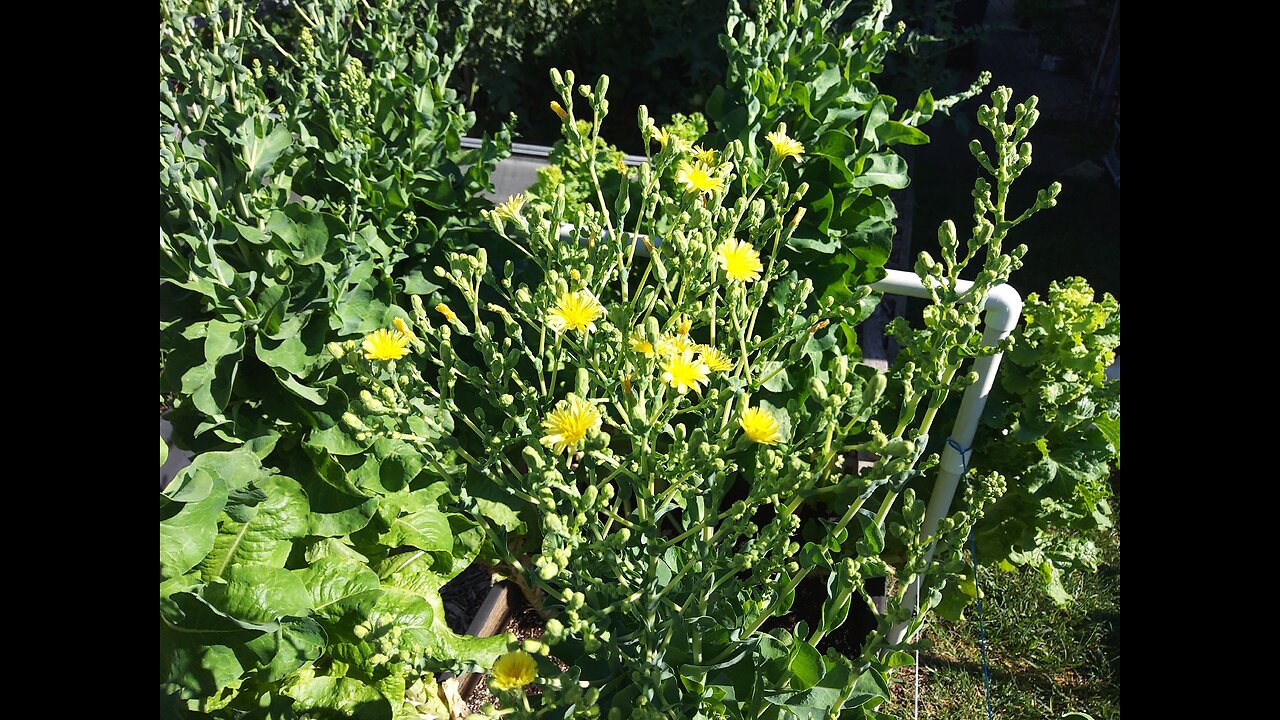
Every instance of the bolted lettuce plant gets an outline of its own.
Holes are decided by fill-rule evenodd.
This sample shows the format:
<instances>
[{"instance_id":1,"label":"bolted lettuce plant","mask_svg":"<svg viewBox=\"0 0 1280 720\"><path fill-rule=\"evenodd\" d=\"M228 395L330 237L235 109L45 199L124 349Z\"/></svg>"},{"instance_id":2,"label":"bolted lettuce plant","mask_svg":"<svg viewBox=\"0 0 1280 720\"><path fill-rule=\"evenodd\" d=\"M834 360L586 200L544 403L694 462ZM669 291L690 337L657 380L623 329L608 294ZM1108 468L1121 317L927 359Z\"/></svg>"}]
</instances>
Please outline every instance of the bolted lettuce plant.
<instances>
[{"instance_id":1,"label":"bolted lettuce plant","mask_svg":"<svg viewBox=\"0 0 1280 720\"><path fill-rule=\"evenodd\" d=\"M924 621L899 591L858 658L818 653L817 644L845 621L865 578L892 575L902 588L923 576L925 611L939 603L941 588L961 571L963 539L984 508L1003 491L1003 478L993 473L973 483L934 537L920 537L923 507L908 484L935 466L927 444L946 399L970 382L962 363L985 352L976 328L985 293L1008 278L1026 248L1003 252L1003 237L1016 222L1053 203L1054 186L1012 223L1004 216L1008 187L1030 158L1020 145L1035 119L1034 101L1015 107L1013 123L1005 123L1010 92L1002 87L982 113L995 139L994 185L980 180L975 194L983 204L971 239L947 243L941 263L923 256L916 270L933 291L933 303L894 376L882 374L846 355L839 337L869 313L875 298L866 284L853 288L845 302L820 294L779 252L802 224L807 186L792 187L785 170L805 152L780 126L766 134L767 158L736 141L706 160L690 145L668 142L629 178L638 199L623 191L610 201L595 178L596 203L569 209L562 190L551 204L503 204L488 215L496 231L524 253L530 270L517 278L513 262L492 268L486 252L455 253L437 271L452 299L430 310L416 297L404 352L395 367L374 373L348 348L340 349L349 369L372 389L347 422L358 444L392 439L413 445L482 517L486 497L505 497L520 516L489 521L494 553L548 619L544 637L518 651L536 658L536 675L520 654L503 660L494 685L519 716L562 717L570 709L585 716L672 718L823 716L871 717L888 694L886 673L910 658L886 638L890 624ZM568 147L590 165L607 102L607 77L593 88L556 73ZM766 623L789 611L799 582L811 574L828 577L821 622L765 631ZM811 535L800 534L802 509L833 500ZM877 460L857 474L846 469L845 455L854 449L875 453ZM572 119L576 92L592 115L586 131ZM974 288L958 292L959 273L979 263ZM444 422L458 429L449 439L424 432ZM543 693L527 698L521 688L536 676ZM886 528L898 541L901 553L886 552ZM656 131L641 108L641 132Z\"/></svg>"},{"instance_id":2,"label":"bolted lettuce plant","mask_svg":"<svg viewBox=\"0 0 1280 720\"><path fill-rule=\"evenodd\" d=\"M360 336L392 322L401 293L435 289L421 270L436 247L465 247L481 228L479 211L492 205L482 197L496 162L509 151L509 134L485 139L478 150L463 150L459 142L474 120L446 84L469 29L469 14L453 33L452 47L437 39L446 33L434 14L401 0L269 3L163 1L160 9L160 196L161 392L181 445L191 449L222 448L270 433L284 434L280 449L295 448L304 428L334 425L347 400L326 374L325 342Z\"/></svg>"}]
</instances>

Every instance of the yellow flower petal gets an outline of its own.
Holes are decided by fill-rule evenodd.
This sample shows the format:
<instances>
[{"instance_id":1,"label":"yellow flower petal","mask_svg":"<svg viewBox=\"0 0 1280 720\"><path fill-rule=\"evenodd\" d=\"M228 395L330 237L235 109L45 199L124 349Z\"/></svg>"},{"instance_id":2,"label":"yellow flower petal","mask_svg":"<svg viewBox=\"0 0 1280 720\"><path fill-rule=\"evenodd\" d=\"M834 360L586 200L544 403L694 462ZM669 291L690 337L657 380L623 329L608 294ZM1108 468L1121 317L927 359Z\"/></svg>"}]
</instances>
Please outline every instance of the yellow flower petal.
<instances>
[{"instance_id":1,"label":"yellow flower petal","mask_svg":"<svg viewBox=\"0 0 1280 720\"><path fill-rule=\"evenodd\" d=\"M662 379L683 395L691 388L700 394L701 386L709 383L709 376L710 368L699 358L695 358L691 351L687 350L678 354L671 355L661 365L663 372Z\"/></svg>"},{"instance_id":2,"label":"yellow flower petal","mask_svg":"<svg viewBox=\"0 0 1280 720\"><path fill-rule=\"evenodd\" d=\"M743 412L740 422L741 427L748 438L755 443L770 445L774 445L782 439L778 421L772 414L758 407L750 407Z\"/></svg>"},{"instance_id":3,"label":"yellow flower petal","mask_svg":"<svg viewBox=\"0 0 1280 720\"><path fill-rule=\"evenodd\" d=\"M687 192L694 193L723 192L726 186L724 178L717 173L715 168L701 162L690 163L686 160L681 160L677 170L676 181L685 187Z\"/></svg>"},{"instance_id":4,"label":"yellow flower petal","mask_svg":"<svg viewBox=\"0 0 1280 720\"><path fill-rule=\"evenodd\" d=\"M409 337L398 330L380 329L362 339L362 347L366 358L373 360L396 360L402 358L410 352L408 348Z\"/></svg>"},{"instance_id":5,"label":"yellow flower petal","mask_svg":"<svg viewBox=\"0 0 1280 720\"><path fill-rule=\"evenodd\" d=\"M514 690L522 688L532 682L535 678L537 669L535 660L529 653L519 650L504 654L495 661L490 673L494 685L501 690Z\"/></svg>"},{"instance_id":6,"label":"yellow flower petal","mask_svg":"<svg viewBox=\"0 0 1280 720\"><path fill-rule=\"evenodd\" d=\"M567 329L591 332L595 330L595 321L605 314L604 308L590 291L585 290L563 293L553 307L548 311L546 320L548 327L557 332L561 332Z\"/></svg>"},{"instance_id":7,"label":"yellow flower petal","mask_svg":"<svg viewBox=\"0 0 1280 720\"><path fill-rule=\"evenodd\" d=\"M602 420L601 416L594 404L571 393L563 400L559 402L554 410L547 415L542 424L544 435L540 440L542 444L552 448L555 453L567 452L571 454L582 446L587 435L600 427Z\"/></svg>"},{"instance_id":8,"label":"yellow flower petal","mask_svg":"<svg viewBox=\"0 0 1280 720\"><path fill-rule=\"evenodd\" d=\"M709 345L698 345L697 349L700 354L701 360L706 363L711 370L717 372L725 372L733 369L735 364L729 357L719 350Z\"/></svg>"},{"instance_id":9,"label":"yellow flower petal","mask_svg":"<svg viewBox=\"0 0 1280 720\"><path fill-rule=\"evenodd\" d=\"M763 266L758 253L754 247L743 241L731 238L721 243L717 250L718 261L731 279L746 282L752 282L759 279L763 270Z\"/></svg>"},{"instance_id":10,"label":"yellow flower petal","mask_svg":"<svg viewBox=\"0 0 1280 720\"><path fill-rule=\"evenodd\" d=\"M646 339L637 332L633 332L629 339L631 349L636 352L640 353L647 357L653 357L656 353L655 347L650 341Z\"/></svg>"},{"instance_id":11,"label":"yellow flower petal","mask_svg":"<svg viewBox=\"0 0 1280 720\"><path fill-rule=\"evenodd\" d=\"M776 131L768 133L766 137L772 145L772 154L780 160L788 158L799 158L805 151L804 145L785 134L785 124Z\"/></svg>"}]
</instances>

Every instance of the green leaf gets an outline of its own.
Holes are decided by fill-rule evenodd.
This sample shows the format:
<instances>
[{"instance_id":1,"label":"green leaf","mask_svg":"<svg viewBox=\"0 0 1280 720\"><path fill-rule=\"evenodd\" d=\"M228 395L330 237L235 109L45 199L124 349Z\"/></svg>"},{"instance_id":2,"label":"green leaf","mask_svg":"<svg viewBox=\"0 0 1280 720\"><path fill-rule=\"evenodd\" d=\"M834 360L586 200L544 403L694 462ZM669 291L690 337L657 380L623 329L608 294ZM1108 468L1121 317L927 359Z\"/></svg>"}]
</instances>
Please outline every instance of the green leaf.
<instances>
[{"instance_id":1,"label":"green leaf","mask_svg":"<svg viewBox=\"0 0 1280 720\"><path fill-rule=\"evenodd\" d=\"M895 121L888 121L878 127L873 135L881 145L888 146L896 144L919 145L928 144L929 138L925 133L914 127Z\"/></svg>"},{"instance_id":2,"label":"green leaf","mask_svg":"<svg viewBox=\"0 0 1280 720\"><path fill-rule=\"evenodd\" d=\"M362 443L357 441L340 426L336 425L325 429L313 430L305 442L309 446L320 448L335 456L343 456L356 455L365 452L368 443Z\"/></svg>"},{"instance_id":3,"label":"green leaf","mask_svg":"<svg viewBox=\"0 0 1280 720\"><path fill-rule=\"evenodd\" d=\"M877 186L884 186L891 189L901 189L907 187L910 182L907 172L906 162L903 158L890 152L872 154L868 156L869 166L861 173L855 176L850 184L854 188L865 188Z\"/></svg>"},{"instance_id":4,"label":"green leaf","mask_svg":"<svg viewBox=\"0 0 1280 720\"><path fill-rule=\"evenodd\" d=\"M822 658L815 647L800 639L795 645L788 668L791 677L789 683L792 688L798 690L805 690L813 686L821 679L823 672L823 665Z\"/></svg>"},{"instance_id":5,"label":"green leaf","mask_svg":"<svg viewBox=\"0 0 1280 720\"><path fill-rule=\"evenodd\" d=\"M300 264L307 265L318 263L328 251L334 239L330 229L340 230L341 226L337 220L321 213L309 212L297 210L298 206L290 205L286 211L292 216L299 244L299 251L297 258Z\"/></svg>"},{"instance_id":6,"label":"green leaf","mask_svg":"<svg viewBox=\"0 0 1280 720\"><path fill-rule=\"evenodd\" d=\"M283 680L304 666L313 663L321 657L327 642L326 633L316 621L310 618L290 618L282 622L275 632L264 634L248 642L245 647L257 657L262 668L255 679L259 682L272 683Z\"/></svg>"},{"instance_id":7,"label":"green leaf","mask_svg":"<svg viewBox=\"0 0 1280 720\"><path fill-rule=\"evenodd\" d=\"M221 575L225 582L213 583L205 588L204 597L214 607L236 618L255 623L265 623L291 616L306 616L311 608L311 598L301 578L296 574L283 568L260 565L232 565Z\"/></svg>"},{"instance_id":8,"label":"green leaf","mask_svg":"<svg viewBox=\"0 0 1280 720\"><path fill-rule=\"evenodd\" d=\"M197 645L174 646L166 649L162 640L161 673L166 682L162 686L162 690L167 690L183 699L192 699L213 697L226 687L238 684L245 670L231 647L220 645L207 646Z\"/></svg>"},{"instance_id":9,"label":"green leaf","mask_svg":"<svg viewBox=\"0 0 1280 720\"><path fill-rule=\"evenodd\" d=\"M178 633L183 642L211 645L216 644L233 644L246 641L263 632L273 632L279 627L277 622L256 623L235 618L216 608L203 598L189 592L176 592L169 596L176 615L171 618L162 618L163 629Z\"/></svg>"},{"instance_id":10,"label":"green leaf","mask_svg":"<svg viewBox=\"0 0 1280 720\"><path fill-rule=\"evenodd\" d=\"M288 128L284 123L277 124L269 134L265 134L264 119L251 117L246 119L237 132L238 140L242 145L242 153L241 158L249 171L249 185L253 187L259 185L262 179L270 170L274 162L292 144L292 138Z\"/></svg>"},{"instance_id":11,"label":"green leaf","mask_svg":"<svg viewBox=\"0 0 1280 720\"><path fill-rule=\"evenodd\" d=\"M300 572L302 581L310 595L312 608L320 615L336 616L349 609L370 606L381 593L379 579L372 569L360 562L336 557L322 557Z\"/></svg>"},{"instance_id":12,"label":"green leaf","mask_svg":"<svg viewBox=\"0 0 1280 720\"><path fill-rule=\"evenodd\" d=\"M209 496L215 486L215 479L221 479L216 473L205 472L203 467L197 466L193 469L191 465L187 466L168 485L161 493L161 508L170 502L187 503L195 503Z\"/></svg>"},{"instance_id":13,"label":"green leaf","mask_svg":"<svg viewBox=\"0 0 1280 720\"><path fill-rule=\"evenodd\" d=\"M452 535L446 515L437 509L430 509L416 512L396 518L387 532L380 536L379 541L390 547L411 546L424 551L450 553L452 549Z\"/></svg>"},{"instance_id":14,"label":"green leaf","mask_svg":"<svg viewBox=\"0 0 1280 720\"><path fill-rule=\"evenodd\" d=\"M217 520L228 498L228 493L225 483L219 478L212 478L200 468L186 468L174 484L181 483L184 489L195 483L207 487L204 497L192 502L174 501L161 509L160 532L160 575L162 580L181 576L193 568L213 550L218 531Z\"/></svg>"},{"instance_id":15,"label":"green leaf","mask_svg":"<svg viewBox=\"0 0 1280 720\"><path fill-rule=\"evenodd\" d=\"M221 520L213 551L200 564L202 577L208 582L224 577L229 568L240 565L263 565L282 568L291 550L291 540L306 533L309 510L308 499L297 482L285 476L272 476L259 481L256 488L264 498L259 502L229 501Z\"/></svg>"},{"instance_id":16,"label":"green leaf","mask_svg":"<svg viewBox=\"0 0 1280 720\"><path fill-rule=\"evenodd\" d=\"M295 335L275 343L260 336L256 344L255 355L267 365L297 376L304 376L323 359L322 355L309 349L300 336Z\"/></svg>"},{"instance_id":17,"label":"green leaf","mask_svg":"<svg viewBox=\"0 0 1280 720\"><path fill-rule=\"evenodd\" d=\"M159 466L163 467L167 460L168 456L168 446L163 436L160 436L160 459Z\"/></svg>"},{"instance_id":18,"label":"green leaf","mask_svg":"<svg viewBox=\"0 0 1280 720\"><path fill-rule=\"evenodd\" d=\"M915 664L915 659L911 654L899 650L895 650L887 655L883 660L887 668L907 667Z\"/></svg>"},{"instance_id":19,"label":"green leaf","mask_svg":"<svg viewBox=\"0 0 1280 720\"><path fill-rule=\"evenodd\" d=\"M364 720L391 720L393 715L391 705L376 689L352 678L323 676L302 679L284 689L285 694L295 699L294 710L302 712L311 711L328 711L342 717L360 718ZM329 714L321 713L316 717L329 717Z\"/></svg>"},{"instance_id":20,"label":"green leaf","mask_svg":"<svg viewBox=\"0 0 1280 720\"><path fill-rule=\"evenodd\" d=\"M269 477L268 472L261 467L259 458L252 448L244 447L231 451L205 452L195 457L189 467L205 471L211 478L219 478L225 483L228 490L235 491Z\"/></svg>"},{"instance_id":21,"label":"green leaf","mask_svg":"<svg viewBox=\"0 0 1280 720\"><path fill-rule=\"evenodd\" d=\"M353 289L344 296L335 309L335 314L342 324L338 332L343 335L366 334L390 324L393 314L389 305L375 296L373 290L367 285L362 285Z\"/></svg>"},{"instance_id":22,"label":"green leaf","mask_svg":"<svg viewBox=\"0 0 1280 720\"><path fill-rule=\"evenodd\" d=\"M1094 420L1095 425L1106 440L1114 449L1117 462L1117 468L1119 468L1120 454L1120 418L1118 415L1114 417L1103 415Z\"/></svg>"},{"instance_id":23,"label":"green leaf","mask_svg":"<svg viewBox=\"0 0 1280 720\"><path fill-rule=\"evenodd\" d=\"M876 556L884 549L884 532L873 514L866 510L859 510L857 518L862 531L862 539L858 541L856 548L860 556Z\"/></svg>"},{"instance_id":24,"label":"green leaf","mask_svg":"<svg viewBox=\"0 0 1280 720\"><path fill-rule=\"evenodd\" d=\"M244 328L242 323L232 323L215 320L210 320L207 324L205 339L205 356L208 363L216 363L220 358L238 352L243 348L245 340Z\"/></svg>"},{"instance_id":25,"label":"green leaf","mask_svg":"<svg viewBox=\"0 0 1280 720\"><path fill-rule=\"evenodd\" d=\"M418 268L399 278L402 283L404 292L411 295L429 295L442 287L428 279Z\"/></svg>"}]
</instances>

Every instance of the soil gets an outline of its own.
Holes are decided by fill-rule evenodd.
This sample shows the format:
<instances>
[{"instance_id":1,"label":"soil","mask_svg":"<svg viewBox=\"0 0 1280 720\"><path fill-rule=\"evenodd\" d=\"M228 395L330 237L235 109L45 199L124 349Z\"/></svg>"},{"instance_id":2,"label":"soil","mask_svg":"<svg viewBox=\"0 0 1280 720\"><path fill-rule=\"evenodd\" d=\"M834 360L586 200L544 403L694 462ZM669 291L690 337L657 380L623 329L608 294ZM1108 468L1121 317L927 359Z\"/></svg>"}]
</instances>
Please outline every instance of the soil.
<instances>
[{"instance_id":1,"label":"soil","mask_svg":"<svg viewBox=\"0 0 1280 720\"><path fill-rule=\"evenodd\" d=\"M804 620L811 630L820 624L822 608L828 600L826 585L828 576L808 575L796 588L794 601L789 612L769 620L760 629L765 632L775 628L793 629L799 621ZM848 618L839 628L824 637L815 647L821 654L832 648L846 657L857 658L867 637L877 626L876 619L860 595L852 598ZM885 578L875 578L864 583L864 589L876 603L878 608L883 610L885 591Z\"/></svg>"},{"instance_id":2,"label":"soil","mask_svg":"<svg viewBox=\"0 0 1280 720\"><path fill-rule=\"evenodd\" d=\"M541 637L544 631L544 621L538 613L528 602L519 590L513 588L508 595L508 618L501 632L511 632L521 640ZM474 685L470 695L465 698L468 713L478 713L483 706L491 703L500 708L502 703L490 691L487 673ZM536 684L529 686L526 692L531 695L541 694L541 690ZM483 600L483 595L469 611L473 614ZM563 669L568 669L563 663L553 657L552 660Z\"/></svg>"},{"instance_id":3,"label":"soil","mask_svg":"<svg viewBox=\"0 0 1280 720\"><path fill-rule=\"evenodd\" d=\"M441 588L440 592L445 609L446 621L451 630L460 634L466 633L477 612L493 584L492 571L478 563L474 563Z\"/></svg>"}]
</instances>

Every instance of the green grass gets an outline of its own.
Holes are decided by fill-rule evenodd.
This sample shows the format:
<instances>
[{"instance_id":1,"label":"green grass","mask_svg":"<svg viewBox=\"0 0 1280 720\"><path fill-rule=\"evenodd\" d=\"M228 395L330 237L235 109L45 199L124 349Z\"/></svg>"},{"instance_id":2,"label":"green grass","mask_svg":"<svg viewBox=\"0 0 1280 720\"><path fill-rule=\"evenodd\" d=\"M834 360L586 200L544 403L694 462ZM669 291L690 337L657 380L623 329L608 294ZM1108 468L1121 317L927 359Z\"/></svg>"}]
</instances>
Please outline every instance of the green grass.
<instances>
[{"instance_id":1,"label":"green grass","mask_svg":"<svg viewBox=\"0 0 1280 720\"><path fill-rule=\"evenodd\" d=\"M1057 720L1072 712L1084 712L1098 720L1120 718L1120 573L1119 529L1098 533L1096 540L1102 552L1102 562L1096 574L1077 573L1064 578L1064 585L1075 597L1075 603L1060 609L1039 589L1035 573L1027 568L1009 572L984 567L980 572L994 717L1009 720L1028 718ZM934 647L921 653L920 717L939 720L986 719L977 609L972 607L958 624L937 619L926 634ZM898 717L914 717L914 670L902 667L894 685L894 700L882 709Z\"/></svg>"}]
</instances>

